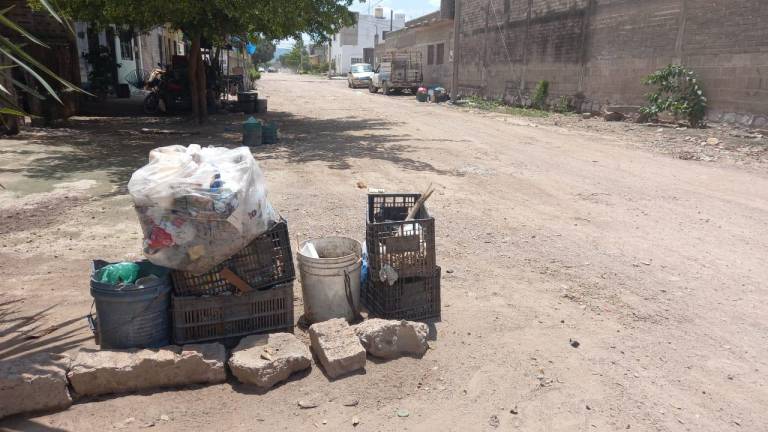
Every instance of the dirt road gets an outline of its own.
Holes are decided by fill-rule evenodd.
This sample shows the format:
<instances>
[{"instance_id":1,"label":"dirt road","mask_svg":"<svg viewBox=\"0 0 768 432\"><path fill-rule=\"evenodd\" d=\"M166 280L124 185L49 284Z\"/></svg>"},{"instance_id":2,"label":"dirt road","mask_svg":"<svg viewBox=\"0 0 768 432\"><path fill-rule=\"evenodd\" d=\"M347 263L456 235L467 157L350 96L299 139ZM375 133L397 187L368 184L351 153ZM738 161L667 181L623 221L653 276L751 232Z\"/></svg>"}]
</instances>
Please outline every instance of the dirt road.
<instances>
[{"instance_id":1,"label":"dirt road","mask_svg":"<svg viewBox=\"0 0 768 432\"><path fill-rule=\"evenodd\" d=\"M253 151L267 172L272 202L288 220L291 231L302 238L332 234L364 238L365 191L357 183L390 191L419 190L432 181L440 190L429 202L437 223L438 261L443 270L443 320L436 324L437 336L425 358L368 363L366 373L331 382L318 369L263 394L232 384L84 401L61 413L5 420L0 426L13 430L103 431L114 428L166 430L559 431L768 431L768 265L768 176L762 166L739 167L731 163L681 160L646 149L627 133L560 127L523 118L470 113L450 107L416 103L411 97L388 97L346 88L345 82L269 73L261 84L261 93L269 95L269 109L283 131L281 143ZM38 350L66 351L91 342L82 317L89 309L88 259L135 259L140 251L140 234L133 210L122 189L132 170L141 165L149 148L166 143L236 144L241 116L219 116L195 135L164 137L131 134L144 120L80 120L81 131L63 131L58 138L38 135L0 141L6 160L0 179L7 186L0 210L0 285L6 322L33 316L38 329L29 333L22 324L2 333L0 356L17 356ZM316 396L325 401L316 409L301 410L297 399ZM357 407L343 407L339 400L350 394L359 399ZM165 119L162 127L187 128L179 120ZM409 417L397 417L397 409L408 410ZM301 307L297 283L297 317Z\"/></svg>"}]
</instances>

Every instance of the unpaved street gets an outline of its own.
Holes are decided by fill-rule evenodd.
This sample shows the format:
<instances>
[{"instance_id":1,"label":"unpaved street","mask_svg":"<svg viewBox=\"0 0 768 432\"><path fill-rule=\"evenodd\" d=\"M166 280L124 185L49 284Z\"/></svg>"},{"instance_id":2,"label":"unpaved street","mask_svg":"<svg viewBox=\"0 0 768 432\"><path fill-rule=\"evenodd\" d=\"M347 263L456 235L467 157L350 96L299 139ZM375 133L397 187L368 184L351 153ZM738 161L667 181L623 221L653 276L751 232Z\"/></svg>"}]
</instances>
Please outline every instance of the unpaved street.
<instances>
[{"instance_id":1,"label":"unpaved street","mask_svg":"<svg viewBox=\"0 0 768 432\"><path fill-rule=\"evenodd\" d=\"M289 222L291 233L301 239L337 233L363 240L367 186L396 191L420 191L431 182L439 187L428 206L436 218L438 262L442 268L442 321L435 324L436 338L423 359L404 358L387 362L369 361L365 373L330 382L318 367L264 394L234 383L83 401L60 413L5 420L0 426L13 430L79 431L132 430L153 426L151 430L504 431L768 431L768 265L768 177L764 166L684 160L654 151L623 132L562 127L518 117L474 113L450 107L416 103L411 97L388 97L346 88L346 82L268 73L260 83L260 92L269 96L270 117L281 123L281 143L253 150L267 174L271 200ZM194 143L236 145L243 115L218 115L195 135L152 136L130 133L146 125L146 119L77 119L77 127L0 140L0 181L8 189L0 194L0 357L19 356L38 350L68 351L92 343L84 318L91 304L88 288L89 259L136 259L141 251L139 226L124 187L132 171L145 162L147 151L157 145ZM311 397L324 401L317 409L299 409L296 400ZM190 126L178 119L161 119L161 127L189 130ZM356 407L344 407L340 401L350 395L360 400ZM298 281L295 287L297 317L302 308ZM407 410L409 417L397 417L397 409Z\"/></svg>"}]
</instances>

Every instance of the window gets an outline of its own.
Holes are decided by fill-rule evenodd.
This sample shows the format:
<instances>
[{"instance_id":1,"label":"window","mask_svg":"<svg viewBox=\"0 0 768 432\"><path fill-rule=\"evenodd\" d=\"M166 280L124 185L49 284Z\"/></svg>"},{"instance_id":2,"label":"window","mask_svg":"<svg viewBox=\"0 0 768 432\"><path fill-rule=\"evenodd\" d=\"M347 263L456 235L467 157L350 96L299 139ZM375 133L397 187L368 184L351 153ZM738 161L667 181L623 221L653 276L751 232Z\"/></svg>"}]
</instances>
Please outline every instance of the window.
<instances>
[{"instance_id":1,"label":"window","mask_svg":"<svg viewBox=\"0 0 768 432\"><path fill-rule=\"evenodd\" d=\"M351 65L361 63L363 63L363 58L357 57L352 57L350 63Z\"/></svg>"},{"instance_id":2,"label":"window","mask_svg":"<svg viewBox=\"0 0 768 432\"><path fill-rule=\"evenodd\" d=\"M510 0L505 0L504 3L504 13L507 14L509 13L510 9Z\"/></svg>"},{"instance_id":3,"label":"window","mask_svg":"<svg viewBox=\"0 0 768 432\"><path fill-rule=\"evenodd\" d=\"M119 32L119 36L121 56L122 60L133 60L133 55L132 38L130 32L124 30Z\"/></svg>"},{"instance_id":4,"label":"window","mask_svg":"<svg viewBox=\"0 0 768 432\"><path fill-rule=\"evenodd\" d=\"M435 56L435 46L433 45L429 45L427 51L427 63L428 65L432 65L434 64Z\"/></svg>"},{"instance_id":5,"label":"window","mask_svg":"<svg viewBox=\"0 0 768 432\"><path fill-rule=\"evenodd\" d=\"M372 72L372 67L368 64L359 64L357 65L353 65L351 68L351 72L354 73L359 73Z\"/></svg>"},{"instance_id":6,"label":"window","mask_svg":"<svg viewBox=\"0 0 768 432\"><path fill-rule=\"evenodd\" d=\"M441 44L437 44L436 53L436 64L440 65L444 63L444 43L439 43Z\"/></svg>"}]
</instances>

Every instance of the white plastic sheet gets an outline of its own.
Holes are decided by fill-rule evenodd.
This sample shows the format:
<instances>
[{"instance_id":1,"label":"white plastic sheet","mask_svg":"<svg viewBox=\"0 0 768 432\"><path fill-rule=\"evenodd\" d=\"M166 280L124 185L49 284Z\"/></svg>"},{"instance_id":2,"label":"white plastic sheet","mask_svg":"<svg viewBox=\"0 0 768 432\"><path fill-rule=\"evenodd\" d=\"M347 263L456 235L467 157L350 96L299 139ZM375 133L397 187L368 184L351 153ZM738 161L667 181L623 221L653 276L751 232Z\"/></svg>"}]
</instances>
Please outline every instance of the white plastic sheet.
<instances>
[{"instance_id":1,"label":"white plastic sheet","mask_svg":"<svg viewBox=\"0 0 768 432\"><path fill-rule=\"evenodd\" d=\"M134 172L128 184L128 190L133 199L144 234L144 252L148 259L155 264L199 274L207 271L236 253L269 228L279 217L268 201L265 180L261 170L247 147L231 149L216 147L203 148L193 143L188 147L177 145L158 148L150 152L148 164Z\"/></svg>"}]
</instances>

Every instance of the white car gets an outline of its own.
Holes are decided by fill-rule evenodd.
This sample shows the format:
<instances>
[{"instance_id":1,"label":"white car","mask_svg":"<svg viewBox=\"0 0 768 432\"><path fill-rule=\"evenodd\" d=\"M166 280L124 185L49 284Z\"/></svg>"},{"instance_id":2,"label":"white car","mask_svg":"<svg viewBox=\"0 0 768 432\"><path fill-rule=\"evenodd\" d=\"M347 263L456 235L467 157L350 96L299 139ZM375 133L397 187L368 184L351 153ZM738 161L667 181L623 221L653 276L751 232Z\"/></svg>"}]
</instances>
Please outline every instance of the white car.
<instances>
[{"instance_id":1,"label":"white car","mask_svg":"<svg viewBox=\"0 0 768 432\"><path fill-rule=\"evenodd\" d=\"M369 87L369 85L373 76L373 69L371 65L366 63L360 63L351 65L347 80L348 82L348 87L352 88L363 87Z\"/></svg>"},{"instance_id":2,"label":"white car","mask_svg":"<svg viewBox=\"0 0 768 432\"><path fill-rule=\"evenodd\" d=\"M267 72L265 71L267 70L263 67L259 67L258 70L258 72L263 73Z\"/></svg>"}]
</instances>

